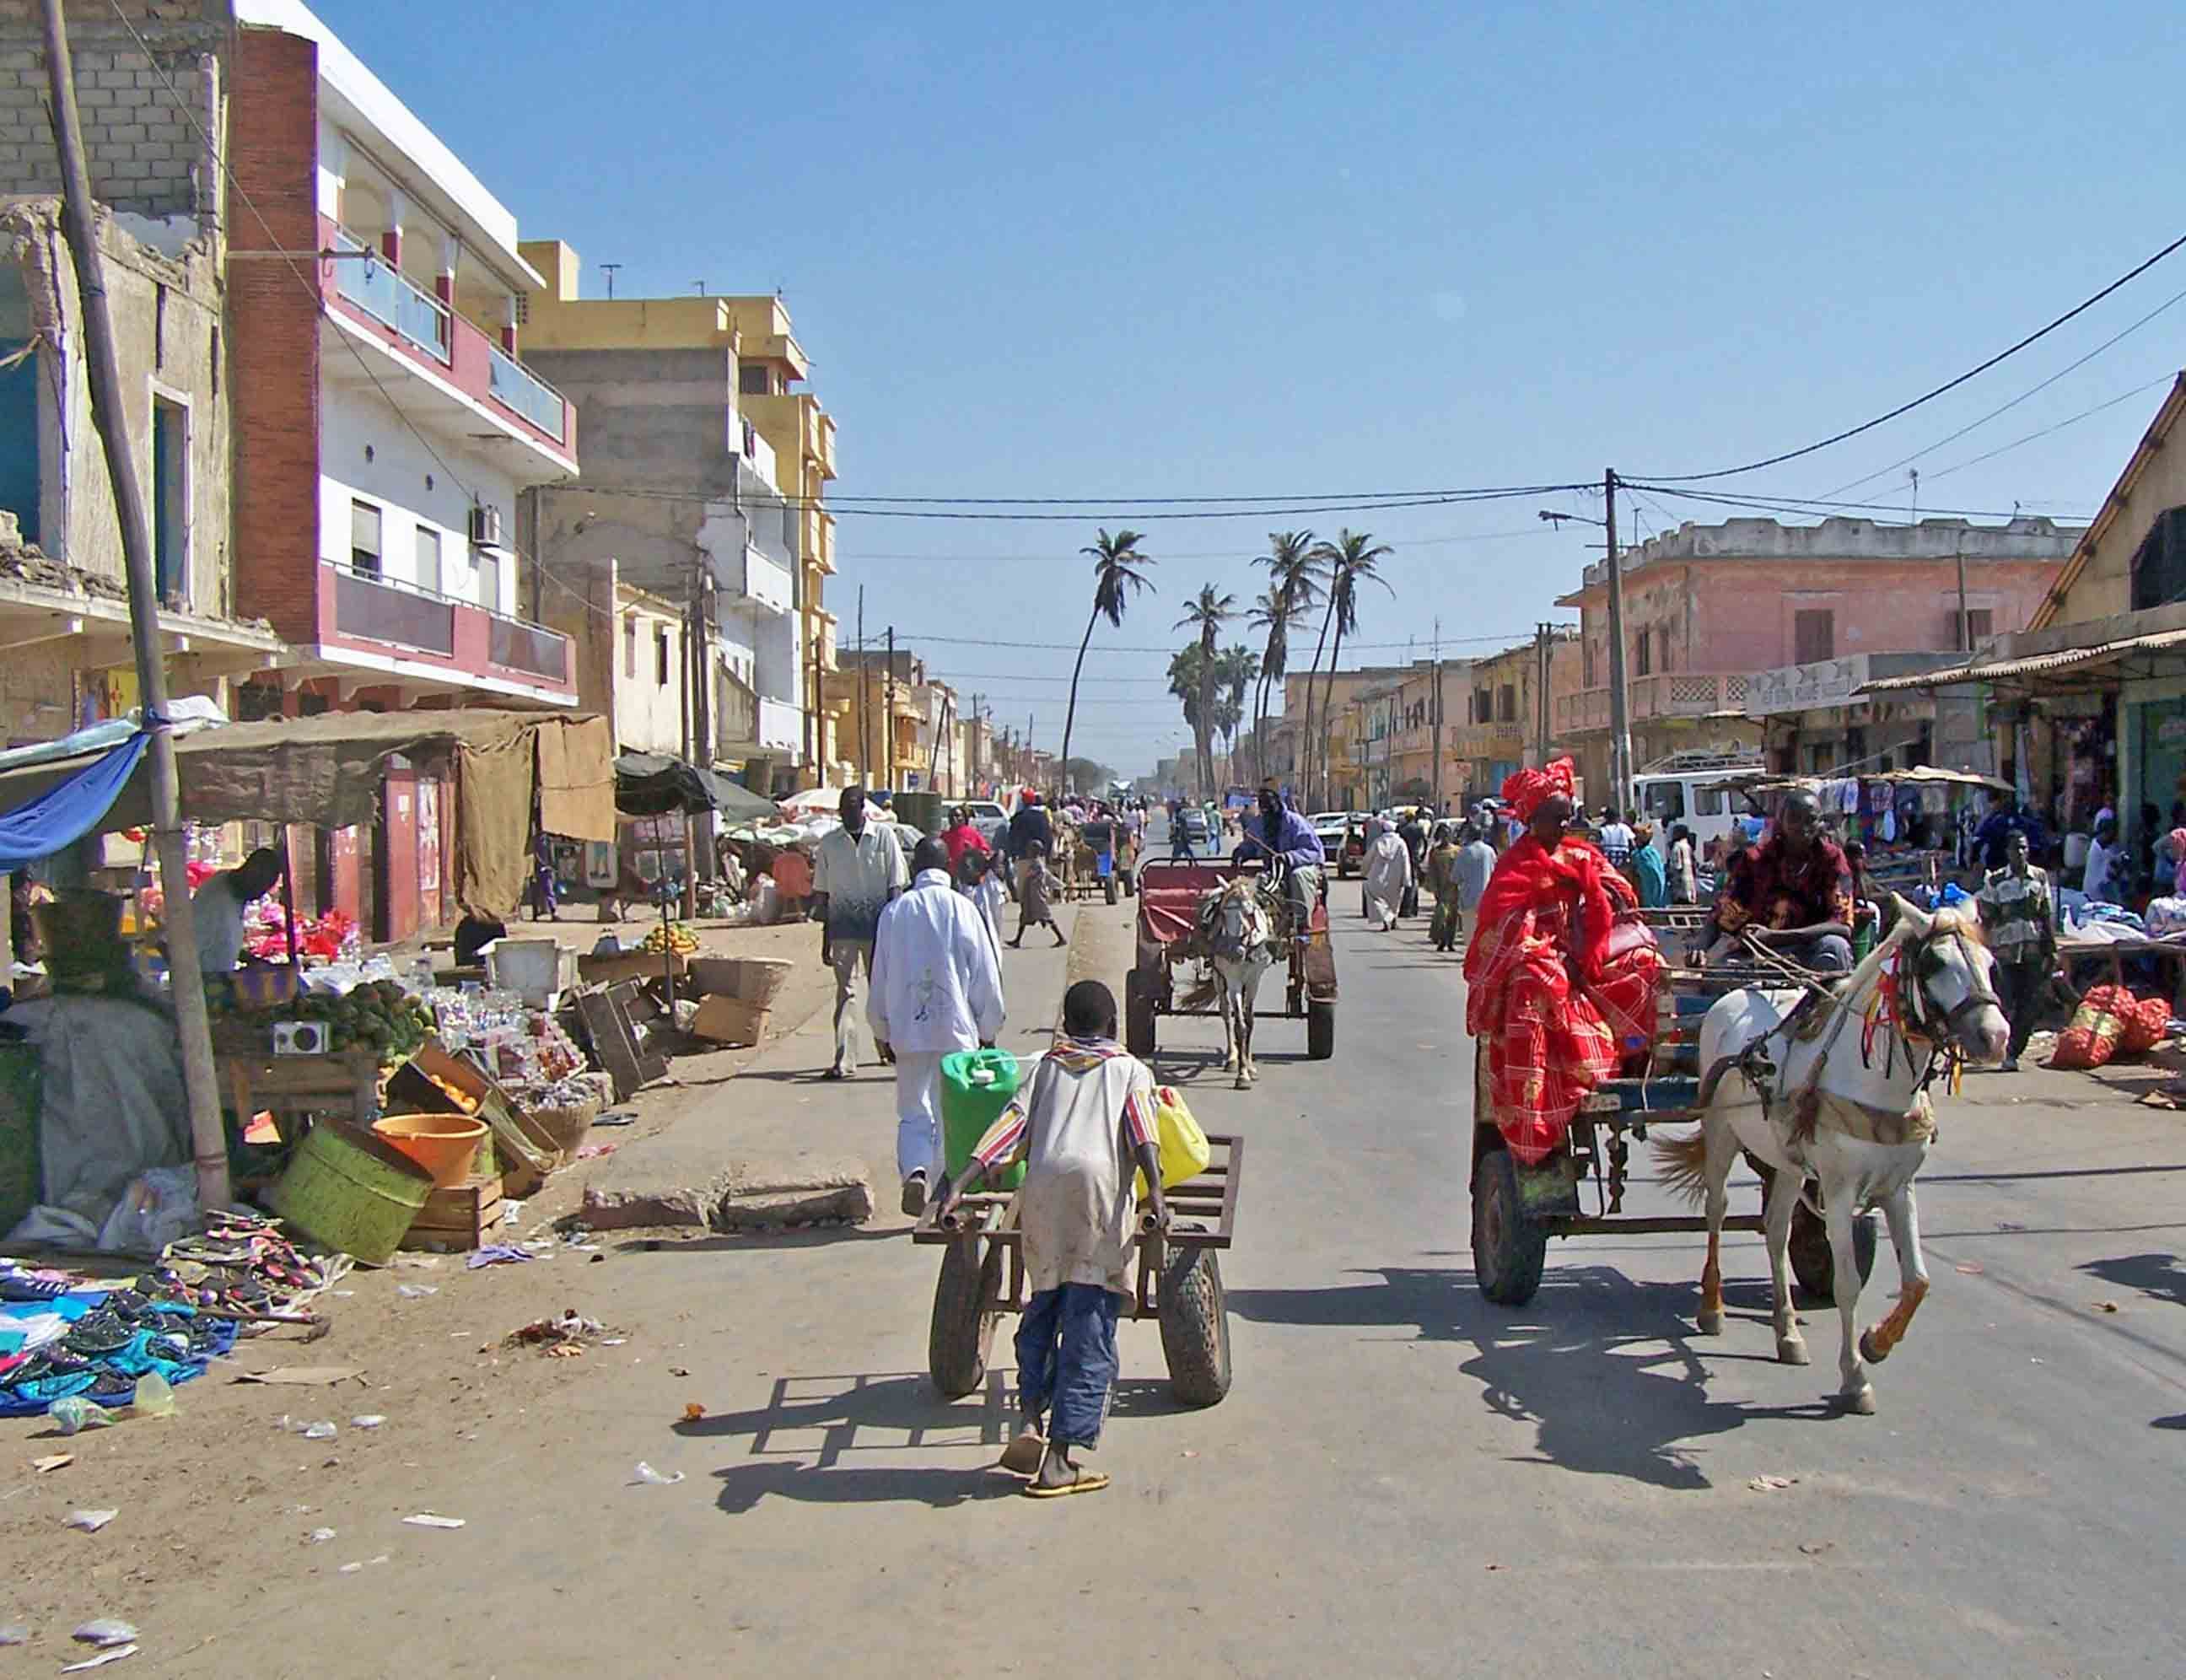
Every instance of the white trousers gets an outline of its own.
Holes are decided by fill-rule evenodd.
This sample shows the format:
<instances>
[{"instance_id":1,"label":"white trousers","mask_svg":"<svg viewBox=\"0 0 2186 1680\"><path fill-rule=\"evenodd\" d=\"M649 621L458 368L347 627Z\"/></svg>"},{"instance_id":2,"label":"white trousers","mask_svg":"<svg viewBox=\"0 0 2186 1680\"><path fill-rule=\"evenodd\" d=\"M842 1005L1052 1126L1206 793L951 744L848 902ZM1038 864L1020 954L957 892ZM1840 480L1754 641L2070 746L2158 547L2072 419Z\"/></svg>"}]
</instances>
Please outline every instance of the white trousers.
<instances>
[{"instance_id":1,"label":"white trousers","mask_svg":"<svg viewBox=\"0 0 2186 1680\"><path fill-rule=\"evenodd\" d=\"M940 1065L945 1051L896 1050L895 1087L898 1118L896 1155L900 1177L906 1179L916 1171L925 1173L929 1190L939 1184L943 1170L943 1141L940 1102L941 1081Z\"/></svg>"}]
</instances>

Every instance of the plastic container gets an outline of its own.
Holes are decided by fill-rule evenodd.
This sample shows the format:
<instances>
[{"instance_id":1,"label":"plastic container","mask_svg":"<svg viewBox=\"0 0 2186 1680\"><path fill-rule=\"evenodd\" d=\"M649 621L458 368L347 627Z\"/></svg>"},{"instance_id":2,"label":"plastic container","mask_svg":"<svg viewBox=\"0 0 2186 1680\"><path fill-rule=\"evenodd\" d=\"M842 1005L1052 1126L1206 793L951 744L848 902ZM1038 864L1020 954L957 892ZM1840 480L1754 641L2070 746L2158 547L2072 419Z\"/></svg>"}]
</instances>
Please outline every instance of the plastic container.
<instances>
[{"instance_id":1,"label":"plastic container","mask_svg":"<svg viewBox=\"0 0 2186 1680\"><path fill-rule=\"evenodd\" d=\"M308 1238L369 1265L384 1264L393 1255L434 1188L431 1173L390 1142L342 1123L322 1120L314 1125L266 1196L272 1209Z\"/></svg>"},{"instance_id":2,"label":"plastic container","mask_svg":"<svg viewBox=\"0 0 2186 1680\"><path fill-rule=\"evenodd\" d=\"M473 1172L479 1147L489 1134L485 1122L458 1114L423 1113L390 1116L373 1123L373 1130L431 1173L434 1189L456 1188L465 1183Z\"/></svg>"},{"instance_id":3,"label":"plastic container","mask_svg":"<svg viewBox=\"0 0 2186 1680\"><path fill-rule=\"evenodd\" d=\"M952 1181L960 1178L968 1166L973 1147L1000 1116L1018 1089L1021 1074L1018 1060L1008 1051L996 1049L951 1052L942 1058L941 1069L944 1170ZM1021 1163L988 1180L989 1187L1013 1190L1023 1182L1024 1169Z\"/></svg>"},{"instance_id":4,"label":"plastic container","mask_svg":"<svg viewBox=\"0 0 2186 1680\"><path fill-rule=\"evenodd\" d=\"M167 1418L175 1416L177 1408L171 1384L159 1372L154 1369L137 1379L132 1397L132 1415L142 1418Z\"/></svg>"},{"instance_id":5,"label":"plastic container","mask_svg":"<svg viewBox=\"0 0 2186 1680\"><path fill-rule=\"evenodd\" d=\"M72 1436L87 1428L113 1425L120 1421L118 1415L97 1403L80 1397L67 1397L53 1402L48 1408L48 1416L62 1436Z\"/></svg>"}]
</instances>

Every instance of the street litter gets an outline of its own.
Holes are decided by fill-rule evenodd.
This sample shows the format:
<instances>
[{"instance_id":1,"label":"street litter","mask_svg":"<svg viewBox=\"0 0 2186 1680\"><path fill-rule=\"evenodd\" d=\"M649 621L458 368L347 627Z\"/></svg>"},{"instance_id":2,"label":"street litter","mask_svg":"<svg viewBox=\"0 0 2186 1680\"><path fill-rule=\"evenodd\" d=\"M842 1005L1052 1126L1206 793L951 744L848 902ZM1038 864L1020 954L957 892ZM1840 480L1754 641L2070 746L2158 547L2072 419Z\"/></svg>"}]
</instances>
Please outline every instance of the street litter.
<instances>
[{"instance_id":1,"label":"street litter","mask_svg":"<svg viewBox=\"0 0 2186 1680\"><path fill-rule=\"evenodd\" d=\"M361 1562L352 1561L340 1565L338 1572L345 1575L360 1573L365 1565Z\"/></svg>"},{"instance_id":2,"label":"street litter","mask_svg":"<svg viewBox=\"0 0 2186 1680\"><path fill-rule=\"evenodd\" d=\"M75 1461L74 1453L58 1453L41 1456L31 1460L31 1466L36 1474L44 1475L64 1467Z\"/></svg>"},{"instance_id":3,"label":"street litter","mask_svg":"<svg viewBox=\"0 0 2186 1680\"><path fill-rule=\"evenodd\" d=\"M384 1414L362 1414L352 1417L351 1426L362 1430L371 1430L378 1428L387 1421Z\"/></svg>"},{"instance_id":4,"label":"street litter","mask_svg":"<svg viewBox=\"0 0 2186 1680\"><path fill-rule=\"evenodd\" d=\"M31 1636L31 1631L26 1625L11 1624L0 1627L0 1647L25 1644L28 1643Z\"/></svg>"},{"instance_id":5,"label":"street litter","mask_svg":"<svg viewBox=\"0 0 2186 1680\"><path fill-rule=\"evenodd\" d=\"M1781 1490L1795 1485L1798 1478L1763 1474L1750 1479L1746 1485L1751 1491L1763 1492Z\"/></svg>"},{"instance_id":6,"label":"street litter","mask_svg":"<svg viewBox=\"0 0 2186 1680\"><path fill-rule=\"evenodd\" d=\"M636 1464L631 1486L641 1485L662 1487L675 1485L684 1480L686 1473L681 1470L670 1474L662 1474L643 1460Z\"/></svg>"},{"instance_id":7,"label":"street litter","mask_svg":"<svg viewBox=\"0 0 2186 1680\"><path fill-rule=\"evenodd\" d=\"M133 1641L138 1638L138 1631L133 1625L115 1618L100 1618L79 1625L70 1634L76 1641L102 1646L118 1645Z\"/></svg>"},{"instance_id":8,"label":"street litter","mask_svg":"<svg viewBox=\"0 0 2186 1680\"><path fill-rule=\"evenodd\" d=\"M635 1112L625 1110L608 1110L598 1114L592 1122L593 1128L622 1126L635 1124L637 1117Z\"/></svg>"},{"instance_id":9,"label":"street litter","mask_svg":"<svg viewBox=\"0 0 2186 1680\"><path fill-rule=\"evenodd\" d=\"M71 1396L53 1402L47 1415L63 1436L72 1436L86 1429L109 1426L121 1421L117 1414L96 1403L76 1396Z\"/></svg>"},{"instance_id":10,"label":"street litter","mask_svg":"<svg viewBox=\"0 0 2186 1680\"><path fill-rule=\"evenodd\" d=\"M530 1261L535 1257L524 1248L508 1245L490 1245L476 1251L469 1256L467 1263L467 1269L477 1269L496 1264Z\"/></svg>"},{"instance_id":11,"label":"street litter","mask_svg":"<svg viewBox=\"0 0 2186 1680\"><path fill-rule=\"evenodd\" d=\"M407 1526L446 1530L460 1529L466 1526L466 1520L447 1517L428 1513L422 1513L406 1517L401 1520Z\"/></svg>"},{"instance_id":12,"label":"street litter","mask_svg":"<svg viewBox=\"0 0 2186 1680\"><path fill-rule=\"evenodd\" d=\"M2094 1310L2105 1313L2117 1313L2122 1310L2119 1303L2110 1300L2099 1300L2092 1303Z\"/></svg>"},{"instance_id":13,"label":"street litter","mask_svg":"<svg viewBox=\"0 0 2186 1680\"><path fill-rule=\"evenodd\" d=\"M390 1262L393 1268L408 1269L435 1269L441 1264L441 1257L399 1254Z\"/></svg>"},{"instance_id":14,"label":"street litter","mask_svg":"<svg viewBox=\"0 0 2186 1680\"><path fill-rule=\"evenodd\" d=\"M282 1386L328 1386L362 1376L362 1368L317 1366L311 1367L277 1368L265 1371L245 1371L237 1373L237 1381Z\"/></svg>"},{"instance_id":15,"label":"street litter","mask_svg":"<svg viewBox=\"0 0 2186 1680\"><path fill-rule=\"evenodd\" d=\"M1986 1268L1978 1263L1957 1263L1955 1268L1959 1273L1969 1275L1982 1275Z\"/></svg>"},{"instance_id":16,"label":"street litter","mask_svg":"<svg viewBox=\"0 0 2186 1680\"><path fill-rule=\"evenodd\" d=\"M398 1287L398 1295L405 1298L420 1298L436 1295L439 1291L436 1286L425 1285L401 1285Z\"/></svg>"},{"instance_id":17,"label":"street litter","mask_svg":"<svg viewBox=\"0 0 2186 1680\"><path fill-rule=\"evenodd\" d=\"M337 1537L337 1531L330 1527L321 1527L312 1530L308 1537L309 1543L314 1544L319 1544L329 1542Z\"/></svg>"},{"instance_id":18,"label":"street litter","mask_svg":"<svg viewBox=\"0 0 2186 1680\"><path fill-rule=\"evenodd\" d=\"M513 1227L521 1222L526 1203L518 1201L504 1200L502 1206L502 1224Z\"/></svg>"},{"instance_id":19,"label":"street litter","mask_svg":"<svg viewBox=\"0 0 2186 1680\"><path fill-rule=\"evenodd\" d=\"M584 1160L599 1158L613 1154L618 1145L612 1141L584 1144L576 1151L575 1160Z\"/></svg>"},{"instance_id":20,"label":"street litter","mask_svg":"<svg viewBox=\"0 0 2186 1680\"><path fill-rule=\"evenodd\" d=\"M79 1509L71 1513L65 1520L65 1526L88 1532L97 1532L113 1520L119 1514L117 1509Z\"/></svg>"},{"instance_id":21,"label":"street litter","mask_svg":"<svg viewBox=\"0 0 2186 1680\"><path fill-rule=\"evenodd\" d=\"M62 1674L89 1671L126 1659L137 1654L140 1648L133 1643L104 1650L93 1656L64 1666L59 1671Z\"/></svg>"},{"instance_id":22,"label":"street litter","mask_svg":"<svg viewBox=\"0 0 2186 1680\"><path fill-rule=\"evenodd\" d=\"M538 1346L551 1356L569 1357L582 1352L582 1343L602 1341L606 1326L599 1321L582 1316L567 1308L560 1319L541 1319L520 1328L506 1338L505 1346ZM618 1345L610 1341L602 1345Z\"/></svg>"},{"instance_id":23,"label":"street litter","mask_svg":"<svg viewBox=\"0 0 2186 1680\"><path fill-rule=\"evenodd\" d=\"M694 1402L689 1402L684 1406L683 1420L687 1422L697 1422L703 1420L706 1414L706 1408L703 1404Z\"/></svg>"}]
</instances>

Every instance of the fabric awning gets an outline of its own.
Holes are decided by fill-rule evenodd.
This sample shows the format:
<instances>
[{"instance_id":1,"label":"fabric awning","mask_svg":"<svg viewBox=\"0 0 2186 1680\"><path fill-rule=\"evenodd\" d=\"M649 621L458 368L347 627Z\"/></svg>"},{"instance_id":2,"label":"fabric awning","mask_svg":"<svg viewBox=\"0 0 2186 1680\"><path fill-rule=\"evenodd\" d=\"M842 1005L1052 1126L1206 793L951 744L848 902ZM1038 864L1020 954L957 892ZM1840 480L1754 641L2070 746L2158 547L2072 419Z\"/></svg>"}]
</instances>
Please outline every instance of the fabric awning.
<instances>
[{"instance_id":1,"label":"fabric awning","mask_svg":"<svg viewBox=\"0 0 2186 1680\"><path fill-rule=\"evenodd\" d=\"M1977 660L1927 672L1870 680L1854 692L1860 696L1910 690L1925 690L1976 681L1991 681L2040 675L2063 671L2087 671L2135 654L2186 648L2186 630L2167 630L2077 647L2066 648L2014 658Z\"/></svg>"},{"instance_id":2,"label":"fabric awning","mask_svg":"<svg viewBox=\"0 0 2186 1680\"><path fill-rule=\"evenodd\" d=\"M715 809L733 821L774 820L776 813L773 802L712 770L664 755L626 751L614 760L616 806L625 815L653 816L675 812L698 813Z\"/></svg>"}]
</instances>

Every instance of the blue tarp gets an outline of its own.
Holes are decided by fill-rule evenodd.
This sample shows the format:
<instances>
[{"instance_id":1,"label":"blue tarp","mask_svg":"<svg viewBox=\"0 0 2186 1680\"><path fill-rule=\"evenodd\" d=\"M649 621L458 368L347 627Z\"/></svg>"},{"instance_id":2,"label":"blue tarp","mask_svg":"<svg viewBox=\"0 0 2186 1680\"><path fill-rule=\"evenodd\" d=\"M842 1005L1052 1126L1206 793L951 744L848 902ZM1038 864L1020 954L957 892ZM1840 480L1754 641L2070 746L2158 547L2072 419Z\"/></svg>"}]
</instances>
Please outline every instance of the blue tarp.
<instances>
[{"instance_id":1,"label":"blue tarp","mask_svg":"<svg viewBox=\"0 0 2186 1680\"><path fill-rule=\"evenodd\" d=\"M31 861L53 854L98 826L128 782L148 743L149 737L138 731L72 776L15 809L0 815L0 871L15 871Z\"/></svg>"}]
</instances>

